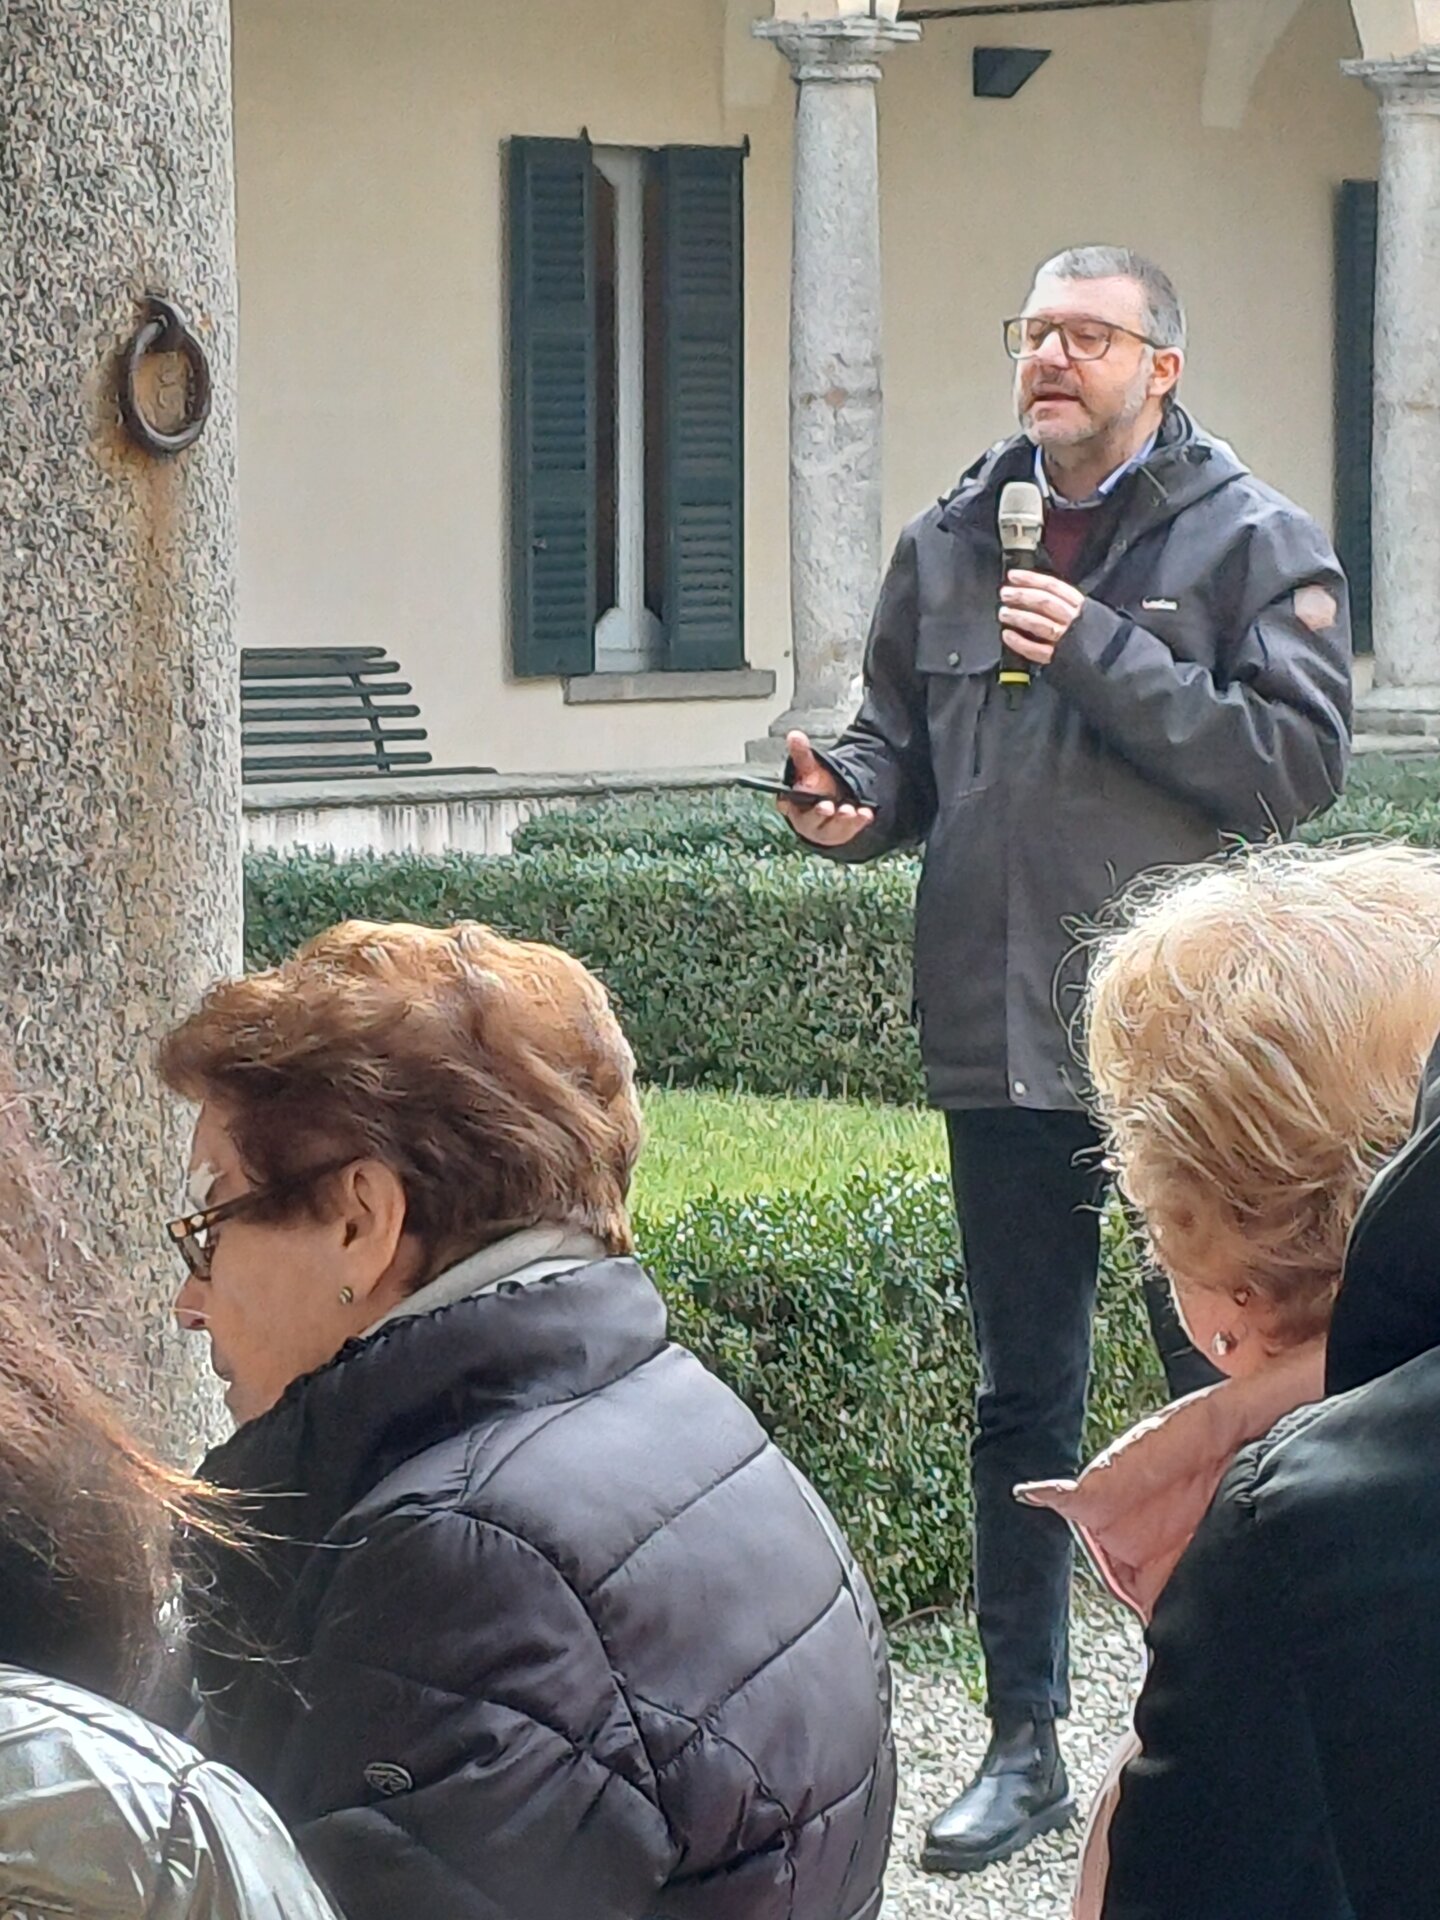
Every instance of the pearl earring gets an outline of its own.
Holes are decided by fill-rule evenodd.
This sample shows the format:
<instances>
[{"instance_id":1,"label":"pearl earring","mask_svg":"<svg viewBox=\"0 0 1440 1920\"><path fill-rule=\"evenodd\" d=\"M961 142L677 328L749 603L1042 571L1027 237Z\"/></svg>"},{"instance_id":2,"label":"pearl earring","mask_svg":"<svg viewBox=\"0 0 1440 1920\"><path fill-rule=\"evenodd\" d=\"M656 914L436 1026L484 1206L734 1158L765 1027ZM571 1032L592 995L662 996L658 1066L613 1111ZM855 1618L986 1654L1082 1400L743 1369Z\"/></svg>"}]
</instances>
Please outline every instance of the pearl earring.
<instances>
[{"instance_id":1,"label":"pearl earring","mask_svg":"<svg viewBox=\"0 0 1440 1920\"><path fill-rule=\"evenodd\" d=\"M347 1306L353 1304L355 1296L352 1288L347 1285L340 1288L339 1299L342 1305Z\"/></svg>"},{"instance_id":2,"label":"pearl earring","mask_svg":"<svg viewBox=\"0 0 1440 1920\"><path fill-rule=\"evenodd\" d=\"M1235 1349L1238 1344L1237 1337L1226 1331L1219 1331L1214 1337L1212 1343L1212 1350L1217 1360L1223 1360Z\"/></svg>"}]
</instances>

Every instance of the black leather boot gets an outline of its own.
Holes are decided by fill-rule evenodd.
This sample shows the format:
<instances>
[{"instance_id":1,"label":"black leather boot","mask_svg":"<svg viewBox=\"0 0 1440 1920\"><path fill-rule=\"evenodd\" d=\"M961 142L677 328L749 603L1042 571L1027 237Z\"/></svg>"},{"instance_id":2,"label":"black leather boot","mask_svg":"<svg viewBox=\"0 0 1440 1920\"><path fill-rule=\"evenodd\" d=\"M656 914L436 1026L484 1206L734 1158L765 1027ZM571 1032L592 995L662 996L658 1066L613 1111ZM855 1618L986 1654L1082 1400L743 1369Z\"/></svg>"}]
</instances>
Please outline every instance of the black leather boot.
<instances>
[{"instance_id":1,"label":"black leather boot","mask_svg":"<svg viewBox=\"0 0 1440 1920\"><path fill-rule=\"evenodd\" d=\"M932 1822L919 1864L925 1871L958 1874L972 1872L1010 1857L1040 1835L1070 1824L1076 1813L1053 1722L1026 1718L998 1720L979 1770L964 1792Z\"/></svg>"}]
</instances>

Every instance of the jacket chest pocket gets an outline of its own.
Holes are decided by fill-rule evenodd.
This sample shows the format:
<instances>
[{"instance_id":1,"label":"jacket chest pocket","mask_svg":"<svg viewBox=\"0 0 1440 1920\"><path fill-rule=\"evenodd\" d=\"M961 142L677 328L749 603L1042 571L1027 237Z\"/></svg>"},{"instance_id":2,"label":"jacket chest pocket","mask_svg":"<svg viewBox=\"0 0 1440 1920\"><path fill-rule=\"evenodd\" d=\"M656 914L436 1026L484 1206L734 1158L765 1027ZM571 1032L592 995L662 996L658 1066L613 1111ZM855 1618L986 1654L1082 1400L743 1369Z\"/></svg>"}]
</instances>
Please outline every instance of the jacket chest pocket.
<instances>
[{"instance_id":1,"label":"jacket chest pocket","mask_svg":"<svg viewBox=\"0 0 1440 1920\"><path fill-rule=\"evenodd\" d=\"M1196 663L1213 669L1217 663L1215 642L1216 626L1199 593L1186 596L1149 595L1128 597L1116 605L1116 611L1163 643L1177 660Z\"/></svg>"},{"instance_id":2,"label":"jacket chest pocket","mask_svg":"<svg viewBox=\"0 0 1440 1920\"><path fill-rule=\"evenodd\" d=\"M916 665L925 685L927 718L938 797L942 811L949 799L972 790L990 774L985 749L985 718L1000 656L999 626L954 616L922 615L917 633Z\"/></svg>"}]
</instances>

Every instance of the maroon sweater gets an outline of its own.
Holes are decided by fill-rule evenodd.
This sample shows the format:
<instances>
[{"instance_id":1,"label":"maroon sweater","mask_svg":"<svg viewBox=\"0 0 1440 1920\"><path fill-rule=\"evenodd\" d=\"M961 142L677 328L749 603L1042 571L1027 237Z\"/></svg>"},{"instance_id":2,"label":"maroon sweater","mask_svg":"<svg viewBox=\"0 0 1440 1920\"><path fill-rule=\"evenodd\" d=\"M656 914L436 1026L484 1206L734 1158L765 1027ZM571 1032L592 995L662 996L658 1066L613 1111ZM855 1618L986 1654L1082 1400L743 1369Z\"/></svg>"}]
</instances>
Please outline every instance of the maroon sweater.
<instances>
[{"instance_id":1,"label":"maroon sweater","mask_svg":"<svg viewBox=\"0 0 1440 1920\"><path fill-rule=\"evenodd\" d=\"M1074 583L1084 571L1084 562L1091 539L1112 517L1107 510L1109 503L1089 509L1078 509L1061 506L1053 498L1046 503L1043 541L1054 575L1068 582Z\"/></svg>"}]
</instances>

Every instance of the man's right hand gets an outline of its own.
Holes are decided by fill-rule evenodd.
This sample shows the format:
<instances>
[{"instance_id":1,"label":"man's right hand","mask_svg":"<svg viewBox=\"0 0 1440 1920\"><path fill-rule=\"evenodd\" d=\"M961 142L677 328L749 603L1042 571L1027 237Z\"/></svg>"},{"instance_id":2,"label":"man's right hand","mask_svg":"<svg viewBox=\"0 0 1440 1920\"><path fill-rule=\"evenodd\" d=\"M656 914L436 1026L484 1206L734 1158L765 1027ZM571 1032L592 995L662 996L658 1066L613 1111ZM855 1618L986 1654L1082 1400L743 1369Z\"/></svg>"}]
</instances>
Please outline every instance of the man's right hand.
<instances>
[{"instance_id":1,"label":"man's right hand","mask_svg":"<svg viewBox=\"0 0 1440 1920\"><path fill-rule=\"evenodd\" d=\"M790 784L800 790L826 796L816 805L798 806L782 799L777 801L778 809L801 838L820 847L842 847L855 839L873 823L874 811L847 799L841 782L817 758L806 734L797 730L786 737L792 773Z\"/></svg>"}]
</instances>

